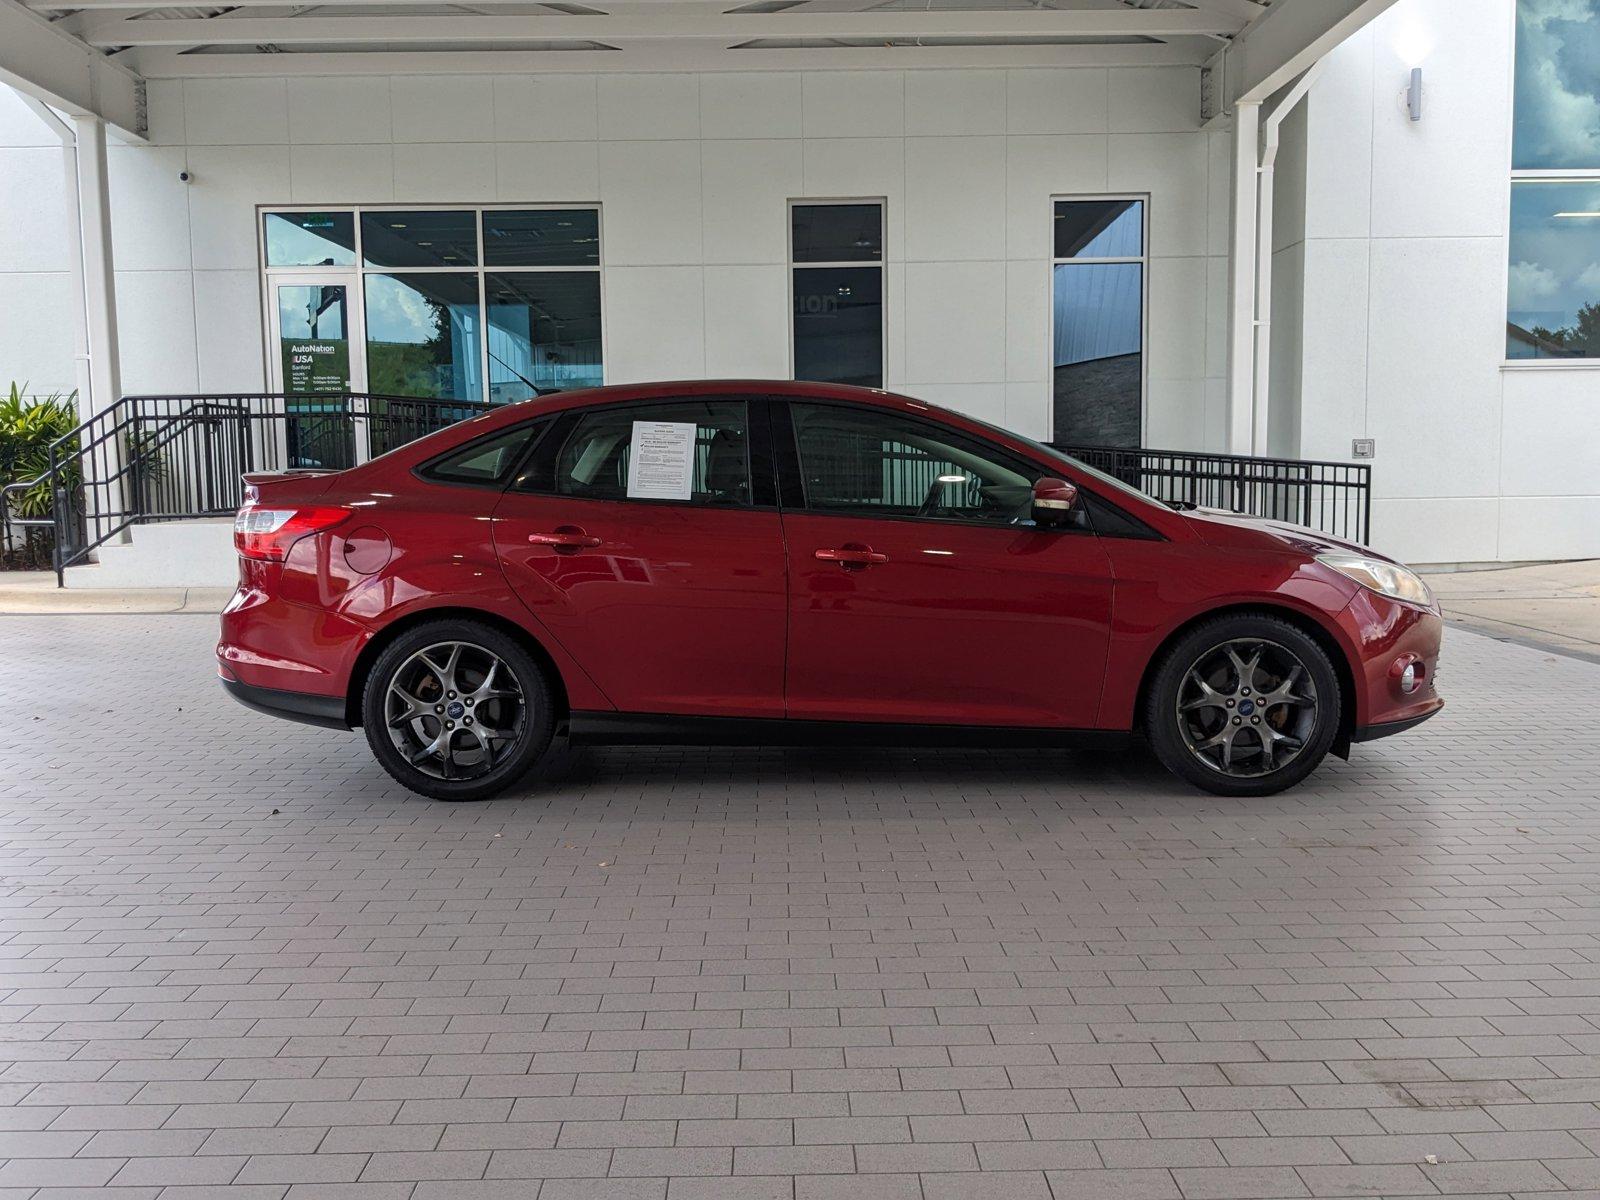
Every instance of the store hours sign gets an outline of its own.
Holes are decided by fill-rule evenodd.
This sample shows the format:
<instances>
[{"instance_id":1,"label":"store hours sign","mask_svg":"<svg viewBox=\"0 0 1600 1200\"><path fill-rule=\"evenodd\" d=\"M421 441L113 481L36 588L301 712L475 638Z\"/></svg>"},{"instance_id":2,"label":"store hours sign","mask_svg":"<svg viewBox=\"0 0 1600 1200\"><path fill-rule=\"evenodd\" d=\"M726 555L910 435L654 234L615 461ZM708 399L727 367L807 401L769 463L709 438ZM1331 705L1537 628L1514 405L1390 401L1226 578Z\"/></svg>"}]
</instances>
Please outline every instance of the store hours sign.
<instances>
[{"instance_id":1,"label":"store hours sign","mask_svg":"<svg viewBox=\"0 0 1600 1200\"><path fill-rule=\"evenodd\" d=\"M288 394L299 395L345 392L349 390L349 342L341 339L282 339L284 389Z\"/></svg>"}]
</instances>

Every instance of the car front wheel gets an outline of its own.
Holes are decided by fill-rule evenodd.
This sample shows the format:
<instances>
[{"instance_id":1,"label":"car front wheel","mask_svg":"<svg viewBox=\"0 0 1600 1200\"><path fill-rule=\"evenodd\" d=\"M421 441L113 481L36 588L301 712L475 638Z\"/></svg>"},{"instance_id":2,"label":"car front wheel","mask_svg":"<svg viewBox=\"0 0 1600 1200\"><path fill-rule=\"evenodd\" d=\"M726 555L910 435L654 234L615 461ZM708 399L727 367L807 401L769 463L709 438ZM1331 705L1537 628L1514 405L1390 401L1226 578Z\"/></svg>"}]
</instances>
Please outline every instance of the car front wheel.
<instances>
[{"instance_id":1,"label":"car front wheel","mask_svg":"<svg viewBox=\"0 0 1600 1200\"><path fill-rule=\"evenodd\" d=\"M550 688L539 665L521 644L498 629L472 621L444 620L423 624L401 635L381 653L368 676L362 699L363 727L371 749L382 766L405 787L440 800L477 800L498 794L521 777L548 748L554 726Z\"/></svg>"},{"instance_id":2,"label":"car front wheel","mask_svg":"<svg viewBox=\"0 0 1600 1200\"><path fill-rule=\"evenodd\" d=\"M1175 774L1204 789L1222 795L1268 795L1290 787L1310 774L1326 755L1337 734L1341 710L1339 679L1327 654L1316 641L1292 623L1266 614L1239 614L1207 621L1184 635L1164 656L1146 697L1145 731L1160 762Z\"/></svg>"}]
</instances>

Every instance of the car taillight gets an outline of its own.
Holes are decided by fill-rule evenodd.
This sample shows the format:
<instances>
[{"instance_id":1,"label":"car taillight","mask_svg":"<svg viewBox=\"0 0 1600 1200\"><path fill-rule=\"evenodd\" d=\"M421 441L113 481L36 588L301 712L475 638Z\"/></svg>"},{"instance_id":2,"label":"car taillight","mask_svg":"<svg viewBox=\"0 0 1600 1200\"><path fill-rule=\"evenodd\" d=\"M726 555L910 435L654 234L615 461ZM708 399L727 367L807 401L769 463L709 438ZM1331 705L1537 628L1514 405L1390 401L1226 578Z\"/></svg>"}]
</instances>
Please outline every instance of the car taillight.
<instances>
[{"instance_id":1,"label":"car taillight","mask_svg":"<svg viewBox=\"0 0 1600 1200\"><path fill-rule=\"evenodd\" d=\"M351 510L344 507L324 506L300 508L257 508L248 504L237 513L234 526L234 544L240 556L249 559L282 562L293 544L301 538L332 528L351 514Z\"/></svg>"}]
</instances>

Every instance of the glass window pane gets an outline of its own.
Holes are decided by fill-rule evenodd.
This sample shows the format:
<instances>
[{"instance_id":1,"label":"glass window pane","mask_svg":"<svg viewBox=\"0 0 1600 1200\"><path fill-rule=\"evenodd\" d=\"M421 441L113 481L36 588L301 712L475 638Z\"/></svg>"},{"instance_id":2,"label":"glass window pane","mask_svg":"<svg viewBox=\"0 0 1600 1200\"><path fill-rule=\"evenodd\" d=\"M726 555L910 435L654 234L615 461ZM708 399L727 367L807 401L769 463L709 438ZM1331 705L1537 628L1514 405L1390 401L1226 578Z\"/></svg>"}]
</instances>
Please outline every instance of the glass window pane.
<instances>
[{"instance_id":1,"label":"glass window pane","mask_svg":"<svg viewBox=\"0 0 1600 1200\"><path fill-rule=\"evenodd\" d=\"M433 464L425 473L429 478L452 482L493 485L503 482L517 461L537 427L533 422L518 426L497 436L475 443Z\"/></svg>"},{"instance_id":2,"label":"glass window pane","mask_svg":"<svg viewBox=\"0 0 1600 1200\"><path fill-rule=\"evenodd\" d=\"M511 402L563 391L600 386L603 382L601 335L600 275L596 272L539 272L485 275L488 320L490 400L496 403Z\"/></svg>"},{"instance_id":3,"label":"glass window pane","mask_svg":"<svg viewBox=\"0 0 1600 1200\"><path fill-rule=\"evenodd\" d=\"M369 390L376 394L476 400L482 397L479 337L478 281L476 275L436 274L366 275L366 329Z\"/></svg>"},{"instance_id":4,"label":"glass window pane","mask_svg":"<svg viewBox=\"0 0 1600 1200\"><path fill-rule=\"evenodd\" d=\"M1507 347L1507 358L1600 357L1600 183L1542 183L1526 182L1512 185L1510 230Z\"/></svg>"},{"instance_id":5,"label":"glass window pane","mask_svg":"<svg viewBox=\"0 0 1600 1200\"><path fill-rule=\"evenodd\" d=\"M794 361L795 379L878 387L882 386L882 271L875 267L796 268L793 272L794 322Z\"/></svg>"},{"instance_id":6,"label":"glass window pane","mask_svg":"<svg viewBox=\"0 0 1600 1200\"><path fill-rule=\"evenodd\" d=\"M355 263L354 215L350 212L322 213L266 213L263 218L267 265L272 267L291 266L349 266Z\"/></svg>"},{"instance_id":7,"label":"glass window pane","mask_svg":"<svg viewBox=\"0 0 1600 1200\"><path fill-rule=\"evenodd\" d=\"M361 219L362 253L368 267L469 267L477 264L476 214L471 211L371 211L363 213Z\"/></svg>"},{"instance_id":8,"label":"glass window pane","mask_svg":"<svg viewBox=\"0 0 1600 1200\"><path fill-rule=\"evenodd\" d=\"M1095 201L1059 201L1055 204L1054 237L1054 257L1059 258L1107 258L1140 257L1143 253L1143 202L1138 200L1099 200Z\"/></svg>"},{"instance_id":9,"label":"glass window pane","mask_svg":"<svg viewBox=\"0 0 1600 1200\"><path fill-rule=\"evenodd\" d=\"M635 422L663 422L693 424L696 430L690 504L745 505L751 504L746 405L742 400L709 399L622 406L590 410L583 415L556 460L555 488L558 494L592 499L627 500L628 468Z\"/></svg>"},{"instance_id":10,"label":"glass window pane","mask_svg":"<svg viewBox=\"0 0 1600 1200\"><path fill-rule=\"evenodd\" d=\"M1142 264L1067 263L1054 267L1053 385L1055 442L1076 446L1138 447L1141 439L1142 394L1143 270Z\"/></svg>"},{"instance_id":11,"label":"glass window pane","mask_svg":"<svg viewBox=\"0 0 1600 1200\"><path fill-rule=\"evenodd\" d=\"M1513 167L1519 169L1600 169L1600 0L1519 0L1517 7L1513 142Z\"/></svg>"},{"instance_id":12,"label":"glass window pane","mask_svg":"<svg viewBox=\"0 0 1600 1200\"><path fill-rule=\"evenodd\" d=\"M882 207L875 204L813 205L797 204L791 208L793 262L832 262L882 261Z\"/></svg>"},{"instance_id":13,"label":"glass window pane","mask_svg":"<svg viewBox=\"0 0 1600 1200\"><path fill-rule=\"evenodd\" d=\"M842 406L796 403L791 405L807 508L826 510L861 510L874 514L1014 523L1031 519L1033 475L1037 474L992 452L980 442L890 413L871 412Z\"/></svg>"},{"instance_id":14,"label":"glass window pane","mask_svg":"<svg viewBox=\"0 0 1600 1200\"><path fill-rule=\"evenodd\" d=\"M599 265L599 215L596 210L488 211L483 212L485 266L568 266Z\"/></svg>"}]
</instances>

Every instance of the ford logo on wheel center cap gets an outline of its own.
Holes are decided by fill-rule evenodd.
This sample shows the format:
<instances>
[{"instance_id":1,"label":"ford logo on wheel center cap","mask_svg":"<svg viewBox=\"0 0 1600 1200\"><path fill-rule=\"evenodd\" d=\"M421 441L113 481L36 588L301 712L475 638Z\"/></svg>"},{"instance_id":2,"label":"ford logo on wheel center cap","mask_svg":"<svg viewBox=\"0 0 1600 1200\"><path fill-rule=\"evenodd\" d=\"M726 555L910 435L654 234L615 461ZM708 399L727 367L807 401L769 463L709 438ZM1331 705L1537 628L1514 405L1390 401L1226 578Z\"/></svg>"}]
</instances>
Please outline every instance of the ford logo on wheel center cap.
<instances>
[{"instance_id":1,"label":"ford logo on wheel center cap","mask_svg":"<svg viewBox=\"0 0 1600 1200\"><path fill-rule=\"evenodd\" d=\"M465 706L459 701L453 701L448 705L446 710L447 716L453 719L459 719L465 714Z\"/></svg>"},{"instance_id":2,"label":"ford logo on wheel center cap","mask_svg":"<svg viewBox=\"0 0 1600 1200\"><path fill-rule=\"evenodd\" d=\"M1242 715L1249 716L1254 712L1256 707L1255 702L1249 699L1244 699L1239 702L1238 710Z\"/></svg>"}]
</instances>

